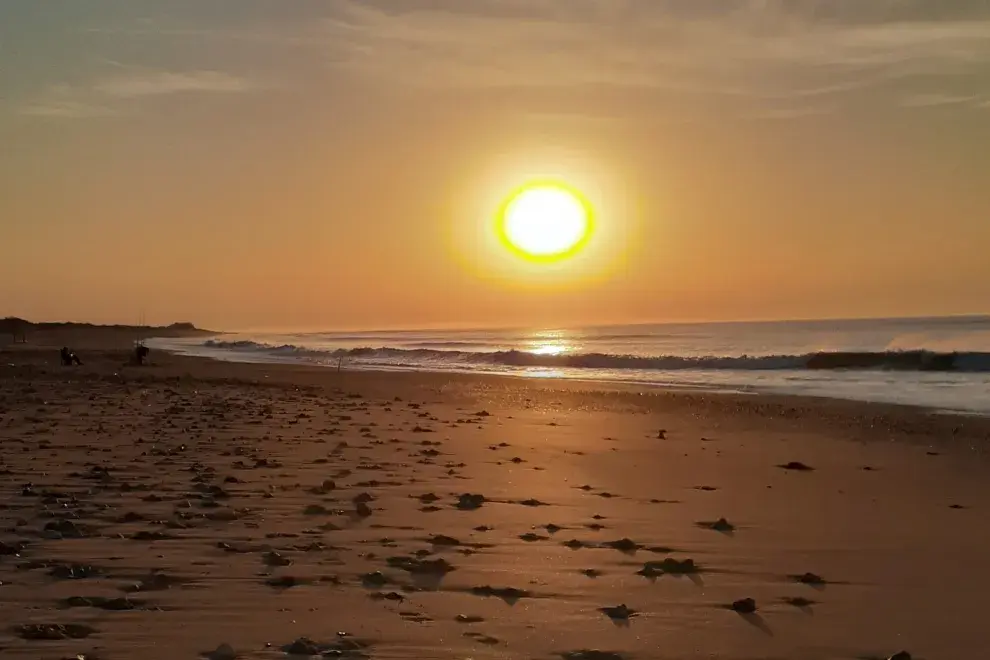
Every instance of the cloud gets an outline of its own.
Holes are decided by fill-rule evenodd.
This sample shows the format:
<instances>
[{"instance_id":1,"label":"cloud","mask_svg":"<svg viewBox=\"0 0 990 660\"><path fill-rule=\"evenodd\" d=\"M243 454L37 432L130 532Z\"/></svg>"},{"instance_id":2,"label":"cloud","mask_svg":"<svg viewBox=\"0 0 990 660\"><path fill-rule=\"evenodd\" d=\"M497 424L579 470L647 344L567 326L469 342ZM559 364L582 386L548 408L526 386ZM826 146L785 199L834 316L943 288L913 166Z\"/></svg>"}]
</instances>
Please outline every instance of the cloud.
<instances>
[{"instance_id":1,"label":"cloud","mask_svg":"<svg viewBox=\"0 0 990 660\"><path fill-rule=\"evenodd\" d=\"M201 70L179 72L134 70L115 63L116 68L129 69L128 73L110 75L96 79L84 85L59 84L51 86L39 97L21 106L19 114L36 117L73 119L114 116L122 113L121 103L143 98L182 94L231 94L251 91L259 87L253 81L219 71Z\"/></svg>"},{"instance_id":2,"label":"cloud","mask_svg":"<svg viewBox=\"0 0 990 660\"><path fill-rule=\"evenodd\" d=\"M990 57L990 13L974 3L948 0L941 15L922 3L893 0L882 2L751 0L737 2L605 0L476 0L470 3L441 1L421 2L330 0L332 15L325 20L326 40L336 67L364 78L417 87L553 87L605 84L672 92L780 97L841 94L861 87L925 76L957 75L985 71Z\"/></svg>"},{"instance_id":3,"label":"cloud","mask_svg":"<svg viewBox=\"0 0 990 660\"><path fill-rule=\"evenodd\" d=\"M220 71L204 70L182 71L157 71L135 68L108 61L114 69L126 71L97 78L85 84L72 85L66 84L52 85L36 98L20 106L19 113L26 116L53 119L81 119L95 117L109 117L121 114L124 109L122 104L140 99L181 94L234 94L247 92L258 89L258 84L251 80Z\"/></svg>"},{"instance_id":4,"label":"cloud","mask_svg":"<svg viewBox=\"0 0 990 660\"><path fill-rule=\"evenodd\" d=\"M967 85L979 91L980 77L990 75L990 4L982 0L557 0L324 0L286 5L276 13L253 16L247 12L195 13L193 9L165 11L153 21L84 27L83 31L110 38L214 41L264 66L271 62L323 63L356 84L423 92L433 99L498 101L525 107L536 96L539 107L531 111L555 113L576 102L576 114L586 114L585 106L608 103L594 97L605 89L620 104L630 98L638 104L718 96L716 103L736 103L743 111L786 118L833 112L836 99L883 89L893 104L910 106L918 87L953 78L951 88L965 95ZM235 93L252 89L250 82L209 71L167 73L140 72L98 82L94 91L119 99L181 93ZM315 87L327 83L315 77L306 80Z\"/></svg>"},{"instance_id":5,"label":"cloud","mask_svg":"<svg viewBox=\"0 0 990 660\"><path fill-rule=\"evenodd\" d=\"M946 106L971 105L981 106L981 95L966 95L935 93L929 93L927 94L916 94L902 99L901 105L905 107L916 108L922 108Z\"/></svg>"},{"instance_id":6,"label":"cloud","mask_svg":"<svg viewBox=\"0 0 990 660\"><path fill-rule=\"evenodd\" d=\"M251 91L256 86L246 79L217 71L193 71L189 72L157 72L111 77L97 81L92 86L92 90L99 94L119 98L133 98L191 93L215 93L224 94Z\"/></svg>"},{"instance_id":7,"label":"cloud","mask_svg":"<svg viewBox=\"0 0 990 660\"><path fill-rule=\"evenodd\" d=\"M66 99L49 99L27 104L20 108L20 113L27 116L49 118L87 118L112 116L116 114L112 109L102 106L94 105Z\"/></svg>"}]
</instances>

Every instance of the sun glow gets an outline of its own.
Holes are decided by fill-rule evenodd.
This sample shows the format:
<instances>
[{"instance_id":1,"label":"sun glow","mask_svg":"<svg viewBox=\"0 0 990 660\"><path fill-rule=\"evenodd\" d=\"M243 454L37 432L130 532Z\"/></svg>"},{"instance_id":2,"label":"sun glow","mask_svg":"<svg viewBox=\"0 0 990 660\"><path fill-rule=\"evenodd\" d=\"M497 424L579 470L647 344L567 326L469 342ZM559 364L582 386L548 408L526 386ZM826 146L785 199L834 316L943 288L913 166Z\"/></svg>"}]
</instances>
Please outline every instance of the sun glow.
<instances>
[{"instance_id":1,"label":"sun glow","mask_svg":"<svg viewBox=\"0 0 990 660\"><path fill-rule=\"evenodd\" d=\"M508 198L499 214L499 233L503 243L525 259L536 262L549 262L561 260L576 254L589 239L592 225L589 205L575 192L565 186L557 184L530 184Z\"/></svg>"}]
</instances>

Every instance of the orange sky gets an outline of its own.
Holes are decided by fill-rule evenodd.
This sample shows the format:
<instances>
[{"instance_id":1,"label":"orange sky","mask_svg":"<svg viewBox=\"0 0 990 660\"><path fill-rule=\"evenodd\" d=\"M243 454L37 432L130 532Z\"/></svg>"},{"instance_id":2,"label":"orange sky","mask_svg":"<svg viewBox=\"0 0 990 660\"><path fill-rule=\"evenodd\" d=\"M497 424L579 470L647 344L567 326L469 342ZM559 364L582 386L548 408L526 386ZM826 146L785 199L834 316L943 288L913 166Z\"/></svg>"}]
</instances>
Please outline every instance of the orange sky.
<instances>
[{"instance_id":1,"label":"orange sky","mask_svg":"<svg viewBox=\"0 0 990 660\"><path fill-rule=\"evenodd\" d=\"M59 16L35 2L16 0L0 7L0 60L15 63L0 73L0 316L121 322L190 320L217 329L599 324L670 320L925 315L990 311L990 18L985 2L887 2L883 11L868 3L789 3L639 2L387 1L168 3L79 3ZM479 231L503 196L532 176L563 176L596 204L599 230L585 255L559 267L538 269L513 260Z\"/></svg>"}]
</instances>

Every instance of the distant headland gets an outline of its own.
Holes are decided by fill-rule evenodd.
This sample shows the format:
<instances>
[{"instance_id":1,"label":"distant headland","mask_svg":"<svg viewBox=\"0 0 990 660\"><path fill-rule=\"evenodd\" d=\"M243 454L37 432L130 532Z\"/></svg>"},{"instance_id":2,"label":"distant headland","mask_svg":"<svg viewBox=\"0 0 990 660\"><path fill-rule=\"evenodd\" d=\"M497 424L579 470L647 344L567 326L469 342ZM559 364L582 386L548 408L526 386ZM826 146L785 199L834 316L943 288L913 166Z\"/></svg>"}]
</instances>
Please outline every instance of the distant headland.
<instances>
[{"instance_id":1,"label":"distant headland","mask_svg":"<svg viewBox=\"0 0 990 660\"><path fill-rule=\"evenodd\" d=\"M13 343L20 344L50 345L61 342L73 342L77 344L89 344L96 340L138 340L154 337L180 337L217 334L216 332L199 328L191 322L177 322L163 326L146 326L115 324L107 325L79 322L34 322L18 317L0 318L0 345Z\"/></svg>"}]
</instances>

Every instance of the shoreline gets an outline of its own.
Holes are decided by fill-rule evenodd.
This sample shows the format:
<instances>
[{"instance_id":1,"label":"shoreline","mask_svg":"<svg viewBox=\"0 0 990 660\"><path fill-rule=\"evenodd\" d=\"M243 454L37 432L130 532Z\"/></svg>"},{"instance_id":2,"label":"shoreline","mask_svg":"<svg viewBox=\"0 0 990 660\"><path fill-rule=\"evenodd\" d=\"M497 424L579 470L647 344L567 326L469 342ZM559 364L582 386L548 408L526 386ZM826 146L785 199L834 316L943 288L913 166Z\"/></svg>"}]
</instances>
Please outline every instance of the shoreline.
<instances>
[{"instance_id":1,"label":"shoreline","mask_svg":"<svg viewBox=\"0 0 990 660\"><path fill-rule=\"evenodd\" d=\"M465 373L452 371L354 369L338 371L332 367L301 363L234 361L194 355L181 355L158 348L157 356L166 355L168 359L153 359L150 368L156 375L231 378L249 381L273 379L284 384L301 382L321 388L357 388L377 396L390 383L417 390L447 394L454 392L460 397L516 404L527 396L569 396L574 407L633 410L644 414L678 412L696 415L727 415L749 419L754 423L784 423L800 427L809 425L826 433L842 432L853 439L886 439L897 436L933 446L948 443L967 445L973 453L990 454L990 416L962 413L906 404L862 401L821 396L696 390L632 382L530 377L518 374ZM127 352L96 343L93 347L102 358L126 362ZM44 359L52 348L35 346L23 350ZM141 377L142 368L129 368L128 373Z\"/></svg>"},{"instance_id":2,"label":"shoreline","mask_svg":"<svg viewBox=\"0 0 990 660\"><path fill-rule=\"evenodd\" d=\"M933 418L941 418L944 423L935 425L943 432L958 436L963 427L974 426L974 438L986 442L990 451L990 415L976 412L949 410L910 404L867 401L824 396L731 391L634 382L574 378L536 377L523 374L500 374L446 370L406 369L344 368L338 373L334 366L300 363L230 360L208 356L184 355L160 349L178 360L203 360L220 364L262 368L311 371L315 374L326 372L341 376L345 374L372 374L371 378L390 376L414 379L421 378L424 382L448 379L461 385L477 381L480 388L485 383L499 383L544 392L624 393L631 397L660 397L702 404L711 398L710 406L717 408L720 400L728 407L750 408L762 415L785 417L842 414L843 410L849 417L882 425L892 423L886 420L906 415L916 420L929 421ZM893 432L903 431L903 424L897 424Z\"/></svg>"},{"instance_id":3,"label":"shoreline","mask_svg":"<svg viewBox=\"0 0 990 660\"><path fill-rule=\"evenodd\" d=\"M801 358L835 362L867 360L862 368L814 367L737 368L730 366L627 367L553 366L553 359L542 367L537 354L535 363L458 361L462 351L432 350L445 358L437 363L427 360L418 361L417 351L406 348L378 348L300 349L303 354L282 354L281 348L299 348L290 346L257 350L225 346L184 346L164 337L150 340L154 349L190 357L203 357L231 363L305 365L334 370L340 360L348 370L394 373L416 372L566 381L623 385L649 389L749 396L772 396L831 399L872 404L904 406L963 417L990 417L990 407L971 389L985 386L978 378L983 371L925 369L921 363L936 356L951 360L957 355L990 357L990 353L938 354L928 351L889 351L882 353L817 352ZM408 361L390 362L395 356L367 360L366 354L380 352L401 354L407 351L415 355ZM885 395L891 386L884 380L900 373L901 389L894 388L892 395ZM887 368L865 366L869 360L880 359L890 362ZM728 360L757 361L783 357L743 357ZM628 357L615 359L649 360L680 359ZM918 368L903 368L905 361ZM705 364L717 358L701 358ZM488 351L472 354L478 356L488 355Z\"/></svg>"}]
</instances>

